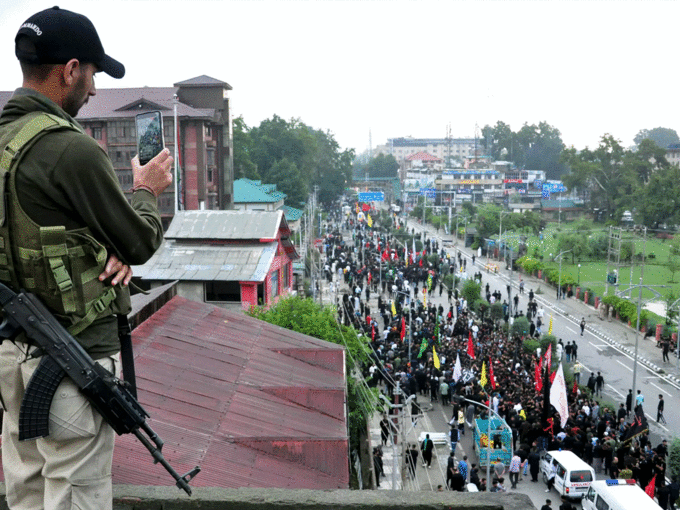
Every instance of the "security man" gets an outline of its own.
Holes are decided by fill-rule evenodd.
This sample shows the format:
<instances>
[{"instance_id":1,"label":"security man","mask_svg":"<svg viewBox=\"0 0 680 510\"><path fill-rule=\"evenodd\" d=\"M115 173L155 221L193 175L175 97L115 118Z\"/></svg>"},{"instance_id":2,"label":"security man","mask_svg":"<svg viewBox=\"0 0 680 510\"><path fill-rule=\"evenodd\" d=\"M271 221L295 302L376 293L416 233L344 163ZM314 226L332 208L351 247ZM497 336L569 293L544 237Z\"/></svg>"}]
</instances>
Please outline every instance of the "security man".
<instances>
[{"instance_id":1,"label":"security man","mask_svg":"<svg viewBox=\"0 0 680 510\"><path fill-rule=\"evenodd\" d=\"M131 203L124 196L109 158L95 140L85 134L74 118L85 103L96 94L94 74L102 71L115 78L123 78L125 67L105 53L93 23L85 16L55 7L33 15L21 25L15 39L15 52L20 62L24 82L0 113L0 262L0 281L16 290L23 289L36 294L99 364L117 374L120 366L117 315L126 315L130 310L128 284L132 275L129 266L146 262L161 244L163 231L156 198L171 182L172 159L166 150L141 167L136 156L132 162L133 188ZM0 391L5 412L2 430L2 458L8 505L12 510L91 508L108 509L112 507L111 470L115 432L90 405L72 381L66 377L57 390L50 409L49 437L18 442L19 412L25 388L40 359L29 339L23 333L14 342L4 341L0 347Z\"/></svg>"}]
</instances>

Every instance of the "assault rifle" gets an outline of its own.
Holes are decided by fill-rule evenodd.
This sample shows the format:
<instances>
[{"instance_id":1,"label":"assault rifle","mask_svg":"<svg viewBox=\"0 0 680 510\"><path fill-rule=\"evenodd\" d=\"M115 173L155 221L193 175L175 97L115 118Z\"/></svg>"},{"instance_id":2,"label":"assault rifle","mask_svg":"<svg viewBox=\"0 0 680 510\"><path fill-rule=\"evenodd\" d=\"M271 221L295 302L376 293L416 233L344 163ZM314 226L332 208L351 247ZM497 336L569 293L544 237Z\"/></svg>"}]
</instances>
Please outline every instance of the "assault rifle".
<instances>
[{"instance_id":1,"label":"assault rifle","mask_svg":"<svg viewBox=\"0 0 680 510\"><path fill-rule=\"evenodd\" d=\"M0 341L13 340L23 331L37 350L32 356L42 356L39 364L30 380L20 407L19 428L19 440L28 440L49 436L49 410L56 389L65 376L69 376L92 405L118 435L133 433L152 455L155 463L160 463L174 478L177 486L191 496L192 492L189 482L201 470L198 466L181 476L171 467L161 452L164 443L145 421L150 416L128 390L126 384L95 362L76 340L54 317L35 295L24 291L17 294L0 282L0 305L4 317L0 325Z\"/></svg>"}]
</instances>

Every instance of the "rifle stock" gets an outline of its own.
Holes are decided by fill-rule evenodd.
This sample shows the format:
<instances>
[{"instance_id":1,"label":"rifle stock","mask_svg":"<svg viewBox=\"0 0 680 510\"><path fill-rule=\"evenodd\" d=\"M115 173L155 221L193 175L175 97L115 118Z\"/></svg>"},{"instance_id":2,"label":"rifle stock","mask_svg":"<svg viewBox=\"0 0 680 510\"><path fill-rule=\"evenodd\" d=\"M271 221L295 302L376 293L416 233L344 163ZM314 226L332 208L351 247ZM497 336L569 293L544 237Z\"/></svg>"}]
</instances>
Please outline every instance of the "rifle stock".
<instances>
[{"instance_id":1,"label":"rifle stock","mask_svg":"<svg viewBox=\"0 0 680 510\"><path fill-rule=\"evenodd\" d=\"M83 348L53 316L35 295L27 292L15 293L0 282L0 305L3 311L3 320L0 326L0 338L14 340L21 331L38 347L43 356L27 387L21 406L19 424L21 441L49 435L49 411L53 396L63 377L68 375L92 405L118 435L133 433L150 453L156 463L160 463L174 478L177 486L191 496L192 492L188 482L201 471L198 466L183 475L179 475L170 465L161 453L163 442L146 422L148 414L122 381L95 362Z\"/></svg>"}]
</instances>

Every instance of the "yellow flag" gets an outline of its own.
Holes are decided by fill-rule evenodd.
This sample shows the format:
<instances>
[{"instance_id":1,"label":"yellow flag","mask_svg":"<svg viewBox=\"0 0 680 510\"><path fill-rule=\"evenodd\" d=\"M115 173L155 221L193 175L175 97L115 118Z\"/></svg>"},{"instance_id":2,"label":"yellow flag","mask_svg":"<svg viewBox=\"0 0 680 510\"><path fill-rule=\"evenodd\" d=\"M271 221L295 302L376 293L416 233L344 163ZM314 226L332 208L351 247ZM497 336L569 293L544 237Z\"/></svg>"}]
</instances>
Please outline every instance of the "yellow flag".
<instances>
[{"instance_id":1,"label":"yellow flag","mask_svg":"<svg viewBox=\"0 0 680 510\"><path fill-rule=\"evenodd\" d=\"M482 370L480 379L480 383L482 387L486 386L488 382L486 371L486 365L484 361L483 363Z\"/></svg>"},{"instance_id":2,"label":"yellow flag","mask_svg":"<svg viewBox=\"0 0 680 510\"><path fill-rule=\"evenodd\" d=\"M397 314L396 307L394 301L392 301L391 310L393 316L396 316Z\"/></svg>"},{"instance_id":3,"label":"yellow flag","mask_svg":"<svg viewBox=\"0 0 680 510\"><path fill-rule=\"evenodd\" d=\"M367 214L367 225L372 228L372 219L370 215L371 214Z\"/></svg>"},{"instance_id":4,"label":"yellow flag","mask_svg":"<svg viewBox=\"0 0 680 510\"><path fill-rule=\"evenodd\" d=\"M423 290L423 306L426 307L427 307L427 290L425 287Z\"/></svg>"},{"instance_id":5,"label":"yellow flag","mask_svg":"<svg viewBox=\"0 0 680 510\"><path fill-rule=\"evenodd\" d=\"M434 344L432 348L433 350L433 362L436 369L440 369L440 361L435 349L435 348Z\"/></svg>"},{"instance_id":6,"label":"yellow flag","mask_svg":"<svg viewBox=\"0 0 680 510\"><path fill-rule=\"evenodd\" d=\"M553 317L551 313L549 324L548 334L551 335L552 335L553 327Z\"/></svg>"}]
</instances>

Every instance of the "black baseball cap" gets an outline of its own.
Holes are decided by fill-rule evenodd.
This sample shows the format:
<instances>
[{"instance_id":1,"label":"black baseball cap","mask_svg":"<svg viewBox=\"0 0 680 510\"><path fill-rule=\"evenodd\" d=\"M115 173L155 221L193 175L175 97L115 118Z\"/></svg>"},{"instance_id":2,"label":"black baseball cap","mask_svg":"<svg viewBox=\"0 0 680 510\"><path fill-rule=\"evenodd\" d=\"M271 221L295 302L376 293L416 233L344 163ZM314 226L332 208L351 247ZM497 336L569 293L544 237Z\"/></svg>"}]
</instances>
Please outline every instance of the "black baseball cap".
<instances>
[{"instance_id":1,"label":"black baseball cap","mask_svg":"<svg viewBox=\"0 0 680 510\"><path fill-rule=\"evenodd\" d=\"M15 38L15 54L20 61L36 64L64 64L74 58L84 63L93 63L102 71L115 78L122 78L125 73L125 67L118 61L105 54L101 41L93 24L86 16L55 7L37 13L28 18L21 26ZM35 53L30 53L20 50L16 43L23 37L29 38L35 46Z\"/></svg>"}]
</instances>

